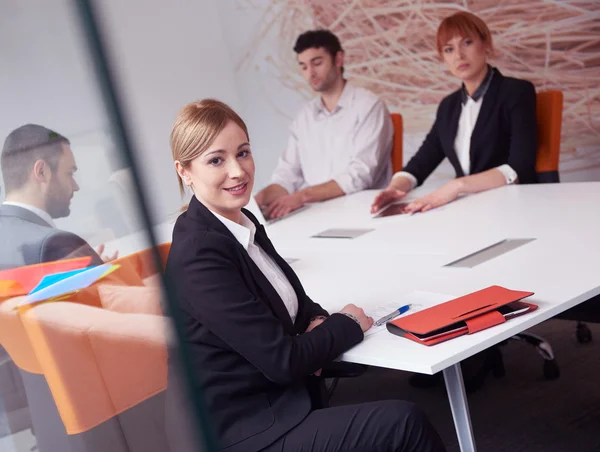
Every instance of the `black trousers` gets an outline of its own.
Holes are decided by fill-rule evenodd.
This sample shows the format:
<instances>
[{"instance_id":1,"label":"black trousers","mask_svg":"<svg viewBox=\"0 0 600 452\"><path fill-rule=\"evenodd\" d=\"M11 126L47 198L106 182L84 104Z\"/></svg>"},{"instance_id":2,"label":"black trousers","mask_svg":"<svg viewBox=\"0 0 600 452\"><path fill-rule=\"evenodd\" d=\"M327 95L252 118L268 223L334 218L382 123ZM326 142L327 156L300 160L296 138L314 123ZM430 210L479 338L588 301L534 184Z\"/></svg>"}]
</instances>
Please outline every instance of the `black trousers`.
<instances>
[{"instance_id":1,"label":"black trousers","mask_svg":"<svg viewBox=\"0 0 600 452\"><path fill-rule=\"evenodd\" d=\"M382 401L320 409L311 412L305 420L281 438L263 450L265 452L444 452L445 448L439 436L425 415L413 405L402 401L388 400Z\"/></svg>"}]
</instances>

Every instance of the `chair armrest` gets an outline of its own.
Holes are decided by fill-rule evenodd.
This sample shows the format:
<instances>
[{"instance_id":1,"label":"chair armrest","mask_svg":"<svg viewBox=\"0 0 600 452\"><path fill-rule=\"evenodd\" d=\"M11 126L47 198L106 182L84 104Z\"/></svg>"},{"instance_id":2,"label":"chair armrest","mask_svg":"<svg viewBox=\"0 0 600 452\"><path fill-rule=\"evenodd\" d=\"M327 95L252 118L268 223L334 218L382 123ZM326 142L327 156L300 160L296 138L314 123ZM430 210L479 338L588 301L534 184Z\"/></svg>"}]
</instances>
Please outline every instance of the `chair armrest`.
<instances>
[{"instance_id":1,"label":"chair armrest","mask_svg":"<svg viewBox=\"0 0 600 452\"><path fill-rule=\"evenodd\" d=\"M337 361L329 364L322 369L321 378L348 378L361 376L366 372L367 366L360 364L344 362L337 362Z\"/></svg>"}]
</instances>

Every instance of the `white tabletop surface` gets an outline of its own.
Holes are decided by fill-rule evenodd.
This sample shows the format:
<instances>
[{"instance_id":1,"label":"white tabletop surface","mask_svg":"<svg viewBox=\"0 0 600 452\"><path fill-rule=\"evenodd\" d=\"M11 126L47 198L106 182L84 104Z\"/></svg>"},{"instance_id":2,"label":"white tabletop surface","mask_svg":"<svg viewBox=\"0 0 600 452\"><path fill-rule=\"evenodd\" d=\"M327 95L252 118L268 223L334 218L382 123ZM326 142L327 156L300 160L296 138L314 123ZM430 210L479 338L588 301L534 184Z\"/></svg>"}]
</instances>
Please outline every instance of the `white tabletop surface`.
<instances>
[{"instance_id":1,"label":"white tabletop surface","mask_svg":"<svg viewBox=\"0 0 600 452\"><path fill-rule=\"evenodd\" d=\"M373 219L368 209L376 191L367 191L313 205L309 209L267 227L268 233L281 256L299 259L292 264L310 297L332 313L350 302L366 308L391 302L413 290L445 293L458 296L493 285L501 285L510 289L532 291L536 294L527 300L539 305L538 310L487 330L430 347L419 344L384 331L373 335L343 355L344 360L389 368L425 373L437 372L600 293L600 276L598 264L600 253L600 182L509 186L470 196L427 213ZM532 238L537 240L472 268L451 268L444 265L506 238ZM328 228L374 228L371 232L355 239L327 239L309 237ZM113 241L106 250L118 249L124 255L146 247L146 235L141 232ZM170 241L173 221L154 228L158 243ZM409 199L414 199L424 192L412 192Z\"/></svg>"},{"instance_id":2,"label":"white tabletop surface","mask_svg":"<svg viewBox=\"0 0 600 452\"><path fill-rule=\"evenodd\" d=\"M344 360L389 368L428 373L437 372L600 293L600 278L597 262L600 251L600 183L509 186L468 197L428 213L371 220L367 209L375 192L364 192L318 205L269 227L269 234L283 256L299 258L292 264L310 296L332 313L351 302L366 308L390 302L412 290L447 293L458 296L492 285L501 285L511 289L532 291L536 294L528 300L540 306L538 310L484 331L429 347L393 335L385 331L371 336L342 356ZM533 242L472 268L449 268L442 265L506 238L536 238ZM377 230L356 239L316 239L309 236L329 227L371 227ZM426 250L418 255L420 245ZM409 246L411 253L403 252Z\"/></svg>"},{"instance_id":3,"label":"white tabletop surface","mask_svg":"<svg viewBox=\"0 0 600 452\"><path fill-rule=\"evenodd\" d=\"M430 256L427 262L447 263L507 238L556 238L563 242L573 241L580 243L583 236L593 241L600 238L600 234L595 234L600 218L600 182L589 183L518 185L503 187L483 193L466 197L455 202L423 214L405 215L373 219L368 210L376 191L366 191L314 205L304 211L267 227L269 236L281 254L291 257L327 251L350 253L384 253L421 259L425 256ZM371 228L375 230L356 239L336 239L310 238L314 234L329 228Z\"/></svg>"}]
</instances>

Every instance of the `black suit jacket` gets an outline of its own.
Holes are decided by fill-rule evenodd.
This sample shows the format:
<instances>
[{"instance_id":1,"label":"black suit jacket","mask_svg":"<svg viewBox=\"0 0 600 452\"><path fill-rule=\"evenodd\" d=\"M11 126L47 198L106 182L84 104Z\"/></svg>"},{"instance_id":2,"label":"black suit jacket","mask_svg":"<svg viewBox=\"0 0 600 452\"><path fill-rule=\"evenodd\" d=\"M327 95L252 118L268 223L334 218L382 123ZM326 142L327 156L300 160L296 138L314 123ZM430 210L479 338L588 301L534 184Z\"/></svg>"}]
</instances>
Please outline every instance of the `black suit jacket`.
<instances>
[{"instance_id":1,"label":"black suit jacket","mask_svg":"<svg viewBox=\"0 0 600 452\"><path fill-rule=\"evenodd\" d=\"M91 256L92 260L90 265L99 265L103 263L102 259L83 239L76 235L53 227L37 215L22 207L10 205L0 205L0 270L76 257Z\"/></svg>"},{"instance_id":2,"label":"black suit jacket","mask_svg":"<svg viewBox=\"0 0 600 452\"><path fill-rule=\"evenodd\" d=\"M470 152L471 163L470 174L477 174L504 164L510 165L517 173L519 183L532 183L536 181L535 167L537 146L536 99L534 85L527 81L503 76L496 68L485 96L472 134ZM439 106L434 124L420 148L403 170L415 176L420 186L442 161L446 156L454 167L457 177L465 176L454 148L462 106L461 100L462 96L461 89L444 98Z\"/></svg>"},{"instance_id":3,"label":"black suit jacket","mask_svg":"<svg viewBox=\"0 0 600 452\"><path fill-rule=\"evenodd\" d=\"M297 317L293 323L281 298L242 246L222 223L193 196L188 210L177 219L167 265L167 273L176 290L178 303L184 322L184 333L196 373L198 388L205 396L222 448L228 451L252 452L265 447L300 423L312 409L308 377L364 338L359 324L344 315L334 314L310 333L303 334L312 318L328 313L307 296L293 270L276 252L264 229L249 211L242 211L257 227L255 241L281 268L297 294L299 306Z\"/></svg>"}]
</instances>

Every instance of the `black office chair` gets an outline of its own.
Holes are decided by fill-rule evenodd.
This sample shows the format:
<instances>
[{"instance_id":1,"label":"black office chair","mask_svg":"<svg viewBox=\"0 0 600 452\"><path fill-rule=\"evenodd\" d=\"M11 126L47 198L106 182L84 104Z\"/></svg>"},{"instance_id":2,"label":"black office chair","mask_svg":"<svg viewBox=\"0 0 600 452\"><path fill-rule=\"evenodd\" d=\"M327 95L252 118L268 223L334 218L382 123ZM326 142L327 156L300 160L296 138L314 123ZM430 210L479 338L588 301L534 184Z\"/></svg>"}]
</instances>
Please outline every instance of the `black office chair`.
<instances>
[{"instance_id":1,"label":"black office chair","mask_svg":"<svg viewBox=\"0 0 600 452\"><path fill-rule=\"evenodd\" d=\"M344 362L333 362L322 369L321 378L331 381L327 385L327 397L331 398L338 384L340 378L351 378L360 376L364 374L367 368L366 365Z\"/></svg>"},{"instance_id":2,"label":"black office chair","mask_svg":"<svg viewBox=\"0 0 600 452\"><path fill-rule=\"evenodd\" d=\"M580 321L578 321L576 327L576 337L578 341L579 342L583 344L588 343L592 341L592 335L591 331L587 325Z\"/></svg>"},{"instance_id":3,"label":"black office chair","mask_svg":"<svg viewBox=\"0 0 600 452\"><path fill-rule=\"evenodd\" d=\"M519 340L535 347L540 355L543 359L543 374L546 380L552 380L557 379L560 375L560 369L557 363L550 343L540 336L529 332L522 332L502 342L495 346L491 347L468 359L462 362L465 389L467 393L472 393L481 388L489 375L491 375L496 378L501 378L505 376L505 368L501 350L501 346L508 344L509 340ZM430 387L438 383L442 380L441 372L432 376L416 374L412 376L409 381L411 386L423 388Z\"/></svg>"},{"instance_id":4,"label":"black office chair","mask_svg":"<svg viewBox=\"0 0 600 452\"><path fill-rule=\"evenodd\" d=\"M600 323L600 294L558 315L557 318L563 320L576 321L576 338L578 342L583 344L591 342L593 338L591 331L587 325L582 322L595 323Z\"/></svg>"}]
</instances>

